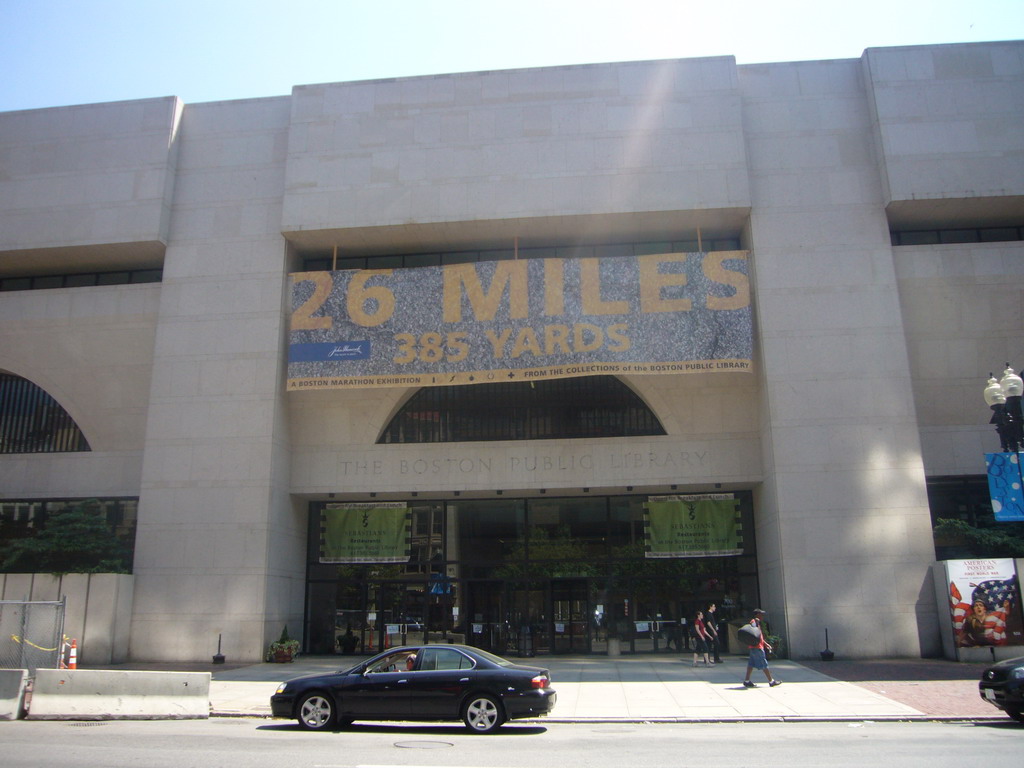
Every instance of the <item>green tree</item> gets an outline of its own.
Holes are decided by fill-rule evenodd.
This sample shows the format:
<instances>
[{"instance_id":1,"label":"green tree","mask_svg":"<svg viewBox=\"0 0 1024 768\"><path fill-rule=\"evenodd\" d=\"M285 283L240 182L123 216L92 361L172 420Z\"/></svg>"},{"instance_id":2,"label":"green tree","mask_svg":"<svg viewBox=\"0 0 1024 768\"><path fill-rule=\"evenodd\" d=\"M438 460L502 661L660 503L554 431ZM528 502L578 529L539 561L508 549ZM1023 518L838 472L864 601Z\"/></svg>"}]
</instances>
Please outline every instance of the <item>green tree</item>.
<instances>
[{"instance_id":1,"label":"green tree","mask_svg":"<svg viewBox=\"0 0 1024 768\"><path fill-rule=\"evenodd\" d=\"M954 545L963 549L969 558L997 558L1024 557L1024 523L998 523L991 527L981 525L973 526L963 520L939 518L933 530L935 542L944 542L946 546Z\"/></svg>"},{"instance_id":2,"label":"green tree","mask_svg":"<svg viewBox=\"0 0 1024 768\"><path fill-rule=\"evenodd\" d=\"M517 541L510 548L504 564L495 570L496 576L503 578L523 578L585 576L597 574L596 568L583 543L573 538L568 525L559 525L552 531L540 526L531 527L529 533L529 563L526 562L527 546L524 540Z\"/></svg>"},{"instance_id":3,"label":"green tree","mask_svg":"<svg viewBox=\"0 0 1024 768\"><path fill-rule=\"evenodd\" d=\"M32 536L9 541L0 554L0 568L6 572L31 572L60 574L73 573L128 573L129 554L126 547L110 529L102 509L96 500L87 500L69 509L54 513L48 517L45 525Z\"/></svg>"}]
</instances>

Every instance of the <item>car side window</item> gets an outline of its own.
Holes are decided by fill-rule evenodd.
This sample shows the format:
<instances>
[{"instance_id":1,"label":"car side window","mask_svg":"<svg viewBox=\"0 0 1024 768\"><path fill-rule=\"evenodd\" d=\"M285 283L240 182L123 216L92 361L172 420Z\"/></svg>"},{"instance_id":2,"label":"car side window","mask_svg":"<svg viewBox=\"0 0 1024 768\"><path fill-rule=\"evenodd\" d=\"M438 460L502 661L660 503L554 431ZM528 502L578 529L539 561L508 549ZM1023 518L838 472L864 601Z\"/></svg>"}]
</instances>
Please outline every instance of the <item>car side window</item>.
<instances>
[{"instance_id":1,"label":"car side window","mask_svg":"<svg viewBox=\"0 0 1024 768\"><path fill-rule=\"evenodd\" d=\"M406 671L406 665L405 660L409 653L400 653L396 654L392 654L379 660L372 666L367 669L367 672L372 674L402 671Z\"/></svg>"},{"instance_id":2,"label":"car side window","mask_svg":"<svg viewBox=\"0 0 1024 768\"><path fill-rule=\"evenodd\" d=\"M471 659L455 649L439 648L427 648L422 651L423 659L420 670L450 670L471 669L474 665Z\"/></svg>"}]
</instances>

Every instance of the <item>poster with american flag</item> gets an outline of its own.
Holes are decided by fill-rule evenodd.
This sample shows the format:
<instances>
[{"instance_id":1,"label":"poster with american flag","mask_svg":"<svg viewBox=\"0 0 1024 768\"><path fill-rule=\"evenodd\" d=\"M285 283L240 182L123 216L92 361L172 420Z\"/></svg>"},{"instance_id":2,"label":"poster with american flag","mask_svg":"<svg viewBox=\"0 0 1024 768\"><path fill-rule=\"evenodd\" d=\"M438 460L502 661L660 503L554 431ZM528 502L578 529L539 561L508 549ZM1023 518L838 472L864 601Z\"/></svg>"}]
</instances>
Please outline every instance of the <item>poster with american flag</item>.
<instances>
[{"instance_id":1,"label":"poster with american flag","mask_svg":"<svg viewBox=\"0 0 1024 768\"><path fill-rule=\"evenodd\" d=\"M962 647L1024 645L1024 618L1022 614L1020 586L1013 559L986 559L980 560L946 561L949 579L949 603L956 645Z\"/></svg>"}]
</instances>

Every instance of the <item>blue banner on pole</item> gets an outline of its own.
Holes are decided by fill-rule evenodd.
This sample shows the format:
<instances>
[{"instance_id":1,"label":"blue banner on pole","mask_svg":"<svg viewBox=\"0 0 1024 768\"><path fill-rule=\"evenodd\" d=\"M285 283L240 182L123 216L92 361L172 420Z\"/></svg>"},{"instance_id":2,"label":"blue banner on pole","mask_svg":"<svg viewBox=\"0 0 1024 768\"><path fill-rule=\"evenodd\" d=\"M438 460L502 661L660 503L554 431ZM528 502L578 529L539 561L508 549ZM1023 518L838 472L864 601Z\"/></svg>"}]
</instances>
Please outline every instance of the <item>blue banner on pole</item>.
<instances>
[{"instance_id":1,"label":"blue banner on pole","mask_svg":"<svg viewBox=\"0 0 1024 768\"><path fill-rule=\"evenodd\" d=\"M1024 521L1024 496L1021 491L1024 484L1024 474L1022 476L1021 453L1005 452L1007 453L986 453L986 463L991 500L995 519L999 522L1011 522Z\"/></svg>"}]
</instances>

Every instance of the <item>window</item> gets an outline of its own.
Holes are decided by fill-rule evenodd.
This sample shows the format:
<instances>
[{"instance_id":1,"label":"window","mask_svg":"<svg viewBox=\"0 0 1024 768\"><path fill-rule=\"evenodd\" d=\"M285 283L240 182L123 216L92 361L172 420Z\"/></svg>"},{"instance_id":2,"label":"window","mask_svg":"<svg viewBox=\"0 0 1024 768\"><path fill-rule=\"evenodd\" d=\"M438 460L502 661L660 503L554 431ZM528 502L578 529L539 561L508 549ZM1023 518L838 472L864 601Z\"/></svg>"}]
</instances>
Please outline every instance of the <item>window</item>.
<instances>
[{"instance_id":1,"label":"window","mask_svg":"<svg viewBox=\"0 0 1024 768\"><path fill-rule=\"evenodd\" d=\"M730 232L698 239L695 233L677 239L653 242L603 243L587 245L526 247L517 249L491 249L425 253L335 257L321 252L304 254L302 271L330 271L336 266L337 270L358 269L406 268L501 260L547 258L578 258L634 256L677 252L718 251L740 250L741 246L739 233Z\"/></svg>"},{"instance_id":2,"label":"window","mask_svg":"<svg viewBox=\"0 0 1024 768\"><path fill-rule=\"evenodd\" d=\"M890 231L892 245L898 246L975 243L986 242L1003 242L1024 240L1024 227L1018 226L1007 227L986 227Z\"/></svg>"},{"instance_id":3,"label":"window","mask_svg":"<svg viewBox=\"0 0 1024 768\"><path fill-rule=\"evenodd\" d=\"M162 281L162 269L140 269L138 270L47 275L0 278L0 292L5 292L62 288L83 287L150 283Z\"/></svg>"},{"instance_id":4,"label":"window","mask_svg":"<svg viewBox=\"0 0 1024 768\"><path fill-rule=\"evenodd\" d=\"M407 573L427 574L431 572L431 564L441 560L443 553L443 536L444 526L443 509L440 504L424 504L410 505L412 516L412 533L410 545L410 559Z\"/></svg>"},{"instance_id":5,"label":"window","mask_svg":"<svg viewBox=\"0 0 1024 768\"><path fill-rule=\"evenodd\" d=\"M529 382L497 383L423 388L407 401L384 430L377 443L428 443L476 441L590 438L661 435L666 434L657 418L635 393L614 376L594 376Z\"/></svg>"},{"instance_id":6,"label":"window","mask_svg":"<svg viewBox=\"0 0 1024 768\"><path fill-rule=\"evenodd\" d=\"M91 450L87 440L76 423L63 407L46 392L28 380L11 374L0 373L0 454L74 452Z\"/></svg>"},{"instance_id":7,"label":"window","mask_svg":"<svg viewBox=\"0 0 1024 768\"><path fill-rule=\"evenodd\" d=\"M121 498L61 499L12 499L0 501L0 550L4 550L7 544L15 540L33 537L40 531L46 528L49 521L55 515L81 507L86 508L104 519L109 529L124 547L126 572L131 572L133 559L138 507L138 499L133 497Z\"/></svg>"},{"instance_id":8,"label":"window","mask_svg":"<svg viewBox=\"0 0 1024 768\"><path fill-rule=\"evenodd\" d=\"M528 506L528 559L533 560L572 560L593 562L607 558L608 525L606 500L602 497L589 498L573 498L531 499Z\"/></svg>"},{"instance_id":9,"label":"window","mask_svg":"<svg viewBox=\"0 0 1024 768\"><path fill-rule=\"evenodd\" d=\"M525 499L470 499L450 502L447 506L454 525L453 529L458 537L458 555L462 560L488 564L501 563L519 556L524 551L526 539ZM453 558L452 552L447 554L448 558Z\"/></svg>"},{"instance_id":10,"label":"window","mask_svg":"<svg viewBox=\"0 0 1024 768\"><path fill-rule=\"evenodd\" d=\"M472 669L474 665L471 659L454 649L427 647L421 650L420 654L422 658L419 669L423 671L450 670Z\"/></svg>"},{"instance_id":11,"label":"window","mask_svg":"<svg viewBox=\"0 0 1024 768\"><path fill-rule=\"evenodd\" d=\"M401 672L407 671L410 657L414 659L416 654L406 650L393 653L380 660L373 666L365 670L371 674L375 674Z\"/></svg>"},{"instance_id":12,"label":"window","mask_svg":"<svg viewBox=\"0 0 1024 768\"><path fill-rule=\"evenodd\" d=\"M1024 523L997 522L994 516L987 476L933 477L927 479L927 490L933 528L942 519L959 521L984 533L988 532L1024 538ZM970 559L993 556L992 552L987 550L990 545L981 541L973 541L955 534L951 535L935 532L934 541L937 560L956 559Z\"/></svg>"}]
</instances>

